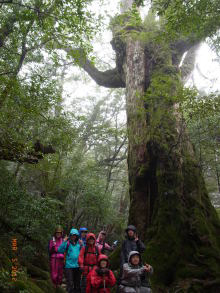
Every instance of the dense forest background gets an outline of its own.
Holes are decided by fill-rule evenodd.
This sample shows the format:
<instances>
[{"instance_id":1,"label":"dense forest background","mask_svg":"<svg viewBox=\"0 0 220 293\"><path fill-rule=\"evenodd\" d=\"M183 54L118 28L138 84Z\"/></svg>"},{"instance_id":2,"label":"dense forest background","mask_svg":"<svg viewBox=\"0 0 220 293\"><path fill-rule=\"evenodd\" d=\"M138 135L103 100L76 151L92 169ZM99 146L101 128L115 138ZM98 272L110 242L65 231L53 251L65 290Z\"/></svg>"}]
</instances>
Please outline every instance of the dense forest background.
<instances>
[{"instance_id":1,"label":"dense forest background","mask_svg":"<svg viewBox=\"0 0 220 293\"><path fill-rule=\"evenodd\" d=\"M82 63L87 57L103 71L110 70L115 57L106 44L109 40L103 39L109 24L113 22L114 12L121 7L110 7L104 0L99 10L97 1L42 1L38 0L20 1L0 1L0 175L0 291L5 292L55 292L49 280L48 265L47 244L57 224L61 224L67 234L72 224L77 228L84 226L96 233L103 229L107 230L109 243L123 239L129 212L129 190L127 161L128 145L125 107L125 90L120 88L102 89L94 84L82 69ZM210 199L220 215L220 155L219 151L220 137L220 98L215 79L200 71L198 59L196 65L192 62L187 64L194 73L187 76L185 82L188 86L182 95L181 112L185 120L190 138L193 143L199 165L203 173ZM198 32L203 42L207 43L213 51L213 61L220 71L219 44L219 1L213 1L209 13L213 16L205 22L203 14L197 15L194 26L191 30L202 27ZM168 8L166 1L153 1L157 12L162 16L167 7L170 22L166 28L170 36L181 27L183 33L189 30L188 23L183 21L177 21L179 15L184 16L181 5ZM155 22L155 12L149 11L143 6L143 27ZM16 257L16 282L12 282L12 266ZM200 11L206 11L205 1L200 1ZM13 250L12 239L16 239L17 250ZM195 71L199 78L199 82L194 83ZM209 80L209 89L203 86ZM192 8L196 1L191 1ZM178 13L174 15L174 7ZM102 60L103 55L108 57Z\"/></svg>"}]
</instances>

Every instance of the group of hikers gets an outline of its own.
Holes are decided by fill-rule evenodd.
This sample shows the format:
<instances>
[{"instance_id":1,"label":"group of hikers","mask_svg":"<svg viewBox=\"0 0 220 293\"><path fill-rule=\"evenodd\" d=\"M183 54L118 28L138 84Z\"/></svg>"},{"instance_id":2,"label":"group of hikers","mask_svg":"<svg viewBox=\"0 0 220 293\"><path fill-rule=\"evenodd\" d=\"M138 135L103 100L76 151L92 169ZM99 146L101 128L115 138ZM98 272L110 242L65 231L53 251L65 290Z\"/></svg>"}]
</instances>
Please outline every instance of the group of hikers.
<instances>
[{"instance_id":1,"label":"group of hikers","mask_svg":"<svg viewBox=\"0 0 220 293\"><path fill-rule=\"evenodd\" d=\"M110 293L110 289L116 284L116 279L113 272L109 268L109 261L105 251L113 251L116 245L111 246L105 241L106 237L106 232L102 230L99 234L97 240L95 234L91 233L85 228L80 228L79 231L73 227L70 231L69 236L63 237L63 230L61 226L57 226L53 237L49 242L50 267L51 273L51 279L55 287L61 286L63 277L63 269L65 269L65 275L68 293ZM135 226L129 225L126 230L126 239L122 242L120 261L120 275L119 273L117 292L126 293L146 293L151 292L149 281L149 277L153 272L153 268L148 264L142 264L141 255L145 250L145 246L142 241L138 238Z\"/></svg>"}]
</instances>

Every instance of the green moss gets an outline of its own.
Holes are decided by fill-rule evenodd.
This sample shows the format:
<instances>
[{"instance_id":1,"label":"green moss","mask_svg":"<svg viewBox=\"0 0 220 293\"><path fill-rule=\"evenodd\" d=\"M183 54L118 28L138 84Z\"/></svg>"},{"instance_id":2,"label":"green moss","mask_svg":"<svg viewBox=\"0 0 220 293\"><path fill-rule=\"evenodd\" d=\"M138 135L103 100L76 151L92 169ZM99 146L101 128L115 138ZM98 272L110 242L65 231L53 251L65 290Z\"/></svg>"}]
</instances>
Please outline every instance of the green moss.
<instances>
[{"instance_id":1,"label":"green moss","mask_svg":"<svg viewBox=\"0 0 220 293\"><path fill-rule=\"evenodd\" d=\"M209 202L207 194L198 169L193 161L185 162L184 170L183 174L179 174L177 167L175 173L175 163L172 167L173 162L166 162L163 169L157 170L156 174L158 187L158 195L154 207L153 226L148 231L146 242L148 247L144 254L143 259L154 267L155 272L152 278L152 283L156 293L159 288L171 288L176 281L190 280L194 279L203 280L219 276L219 263L218 259L219 251L219 245L218 236L216 228L219 228L219 223L216 219L215 211ZM189 281L190 290L197 293L202 284L191 284ZM183 194L179 188L182 182L188 185L184 191L187 190L187 194ZM188 178L188 172L195 175L193 178ZM195 190L195 197L192 195Z\"/></svg>"},{"instance_id":2,"label":"green moss","mask_svg":"<svg viewBox=\"0 0 220 293\"><path fill-rule=\"evenodd\" d=\"M194 162L187 159L184 163L183 173L179 178L178 173L172 178L169 179L169 167L165 170L157 172L158 193L158 197L155 203L155 209L153 227L148 231L147 248L144 258L148 263L152 264L155 269L155 273L152 278L153 286L156 288L165 286L171 288L175 282L180 283L187 279L187 283L191 291L182 291L185 292L201 292L202 284L202 280L217 278L220 274L219 259L218 260L219 250L219 237L217 232L219 229L219 222L216 217L216 212L209 202L207 193L199 172ZM178 182L184 182L184 193L178 192ZM194 284L192 279L198 279L201 284ZM173 192L164 192L170 190L171 185ZM192 180L192 173L194 176Z\"/></svg>"},{"instance_id":3,"label":"green moss","mask_svg":"<svg viewBox=\"0 0 220 293\"><path fill-rule=\"evenodd\" d=\"M134 5L131 9L124 13L123 14L117 15L113 18L111 19L110 24L110 29L114 31L118 31L124 29L124 27L130 26L138 28L138 27L142 27L142 21L138 11L136 7Z\"/></svg>"}]
</instances>

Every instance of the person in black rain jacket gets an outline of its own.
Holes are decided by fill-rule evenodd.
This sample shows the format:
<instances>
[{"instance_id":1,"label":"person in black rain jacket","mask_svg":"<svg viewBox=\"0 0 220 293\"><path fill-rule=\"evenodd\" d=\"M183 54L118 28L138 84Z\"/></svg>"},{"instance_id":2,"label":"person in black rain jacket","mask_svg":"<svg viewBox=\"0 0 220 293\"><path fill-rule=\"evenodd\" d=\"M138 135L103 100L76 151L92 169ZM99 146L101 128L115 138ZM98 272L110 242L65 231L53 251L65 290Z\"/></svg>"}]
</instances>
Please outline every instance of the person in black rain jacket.
<instances>
[{"instance_id":1,"label":"person in black rain jacket","mask_svg":"<svg viewBox=\"0 0 220 293\"><path fill-rule=\"evenodd\" d=\"M133 251L138 251L140 254L144 252L145 250L145 246L143 242L139 239L137 234L136 227L132 225L128 225L127 229L125 230L126 232L126 239L123 241L121 249L120 262L120 267L122 272L123 265L126 263L128 263L128 257L130 252Z\"/></svg>"}]
</instances>

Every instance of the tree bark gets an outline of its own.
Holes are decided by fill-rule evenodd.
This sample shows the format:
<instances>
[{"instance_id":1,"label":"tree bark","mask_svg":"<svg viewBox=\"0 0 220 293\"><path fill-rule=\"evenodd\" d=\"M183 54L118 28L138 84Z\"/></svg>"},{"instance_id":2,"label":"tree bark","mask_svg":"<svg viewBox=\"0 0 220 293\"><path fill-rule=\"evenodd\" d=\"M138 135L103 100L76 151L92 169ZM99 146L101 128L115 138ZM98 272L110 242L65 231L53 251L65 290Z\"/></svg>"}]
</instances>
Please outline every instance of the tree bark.
<instances>
[{"instance_id":1,"label":"tree bark","mask_svg":"<svg viewBox=\"0 0 220 293\"><path fill-rule=\"evenodd\" d=\"M146 61L144 49L141 45L140 41L133 41L131 37L127 42L126 51L126 57L124 66L127 87L126 88L126 101L127 123L129 145L128 152L128 168L129 174L130 196L130 203L129 222L137 225L139 231L145 231L149 224L150 212L148 209L150 208L148 194L149 196L149 182L142 179L140 175L141 168L139 168L146 160L146 137L147 133L146 131L147 123L145 117L145 111L143 95L145 90ZM144 205L139 202L145 203Z\"/></svg>"}]
</instances>

